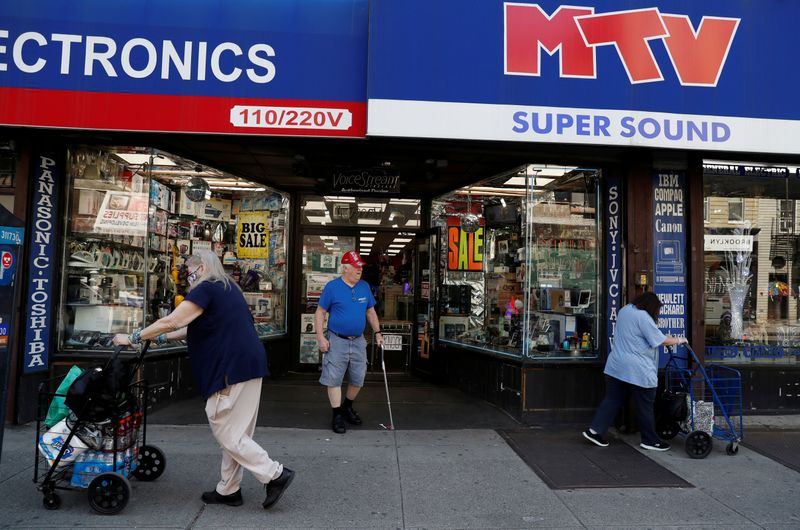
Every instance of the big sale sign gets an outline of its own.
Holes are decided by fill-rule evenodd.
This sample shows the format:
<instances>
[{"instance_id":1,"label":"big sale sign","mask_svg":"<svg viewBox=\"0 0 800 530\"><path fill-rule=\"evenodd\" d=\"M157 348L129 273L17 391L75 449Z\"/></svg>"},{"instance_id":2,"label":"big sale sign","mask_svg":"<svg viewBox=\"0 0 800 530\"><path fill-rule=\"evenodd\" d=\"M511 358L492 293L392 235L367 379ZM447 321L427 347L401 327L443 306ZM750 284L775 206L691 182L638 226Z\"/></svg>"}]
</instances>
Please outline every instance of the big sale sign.
<instances>
[{"instance_id":1,"label":"big sale sign","mask_svg":"<svg viewBox=\"0 0 800 530\"><path fill-rule=\"evenodd\" d=\"M783 51L796 48L794 22L800 14L800 4L780 1L714 0L691 2L676 0L617 0L568 4L555 1L507 2L500 0L441 0L436 2L373 0L370 18L368 109L370 135L379 135L643 146L688 149L800 153L800 107L791 88L800 80L800 59Z\"/></svg>"}]
</instances>

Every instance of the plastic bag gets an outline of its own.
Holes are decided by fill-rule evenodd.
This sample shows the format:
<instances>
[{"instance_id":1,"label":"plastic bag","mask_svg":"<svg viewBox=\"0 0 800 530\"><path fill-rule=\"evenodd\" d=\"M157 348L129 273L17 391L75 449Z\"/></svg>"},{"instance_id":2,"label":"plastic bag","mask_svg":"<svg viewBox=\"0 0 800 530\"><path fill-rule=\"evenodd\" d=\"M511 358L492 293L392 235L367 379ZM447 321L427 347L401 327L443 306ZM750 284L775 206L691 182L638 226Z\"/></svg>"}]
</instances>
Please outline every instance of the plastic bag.
<instances>
[{"instance_id":1,"label":"plastic bag","mask_svg":"<svg viewBox=\"0 0 800 530\"><path fill-rule=\"evenodd\" d=\"M84 372L80 367L73 365L64 378L56 390L56 394L51 403L46 416L44 424L47 429L52 427L68 416L70 410L65 403L65 397L72 383Z\"/></svg>"},{"instance_id":2,"label":"plastic bag","mask_svg":"<svg viewBox=\"0 0 800 530\"><path fill-rule=\"evenodd\" d=\"M686 420L689 411L687 403L687 392L682 392L665 391L656 399L656 416L660 419L672 422L682 422Z\"/></svg>"}]
</instances>

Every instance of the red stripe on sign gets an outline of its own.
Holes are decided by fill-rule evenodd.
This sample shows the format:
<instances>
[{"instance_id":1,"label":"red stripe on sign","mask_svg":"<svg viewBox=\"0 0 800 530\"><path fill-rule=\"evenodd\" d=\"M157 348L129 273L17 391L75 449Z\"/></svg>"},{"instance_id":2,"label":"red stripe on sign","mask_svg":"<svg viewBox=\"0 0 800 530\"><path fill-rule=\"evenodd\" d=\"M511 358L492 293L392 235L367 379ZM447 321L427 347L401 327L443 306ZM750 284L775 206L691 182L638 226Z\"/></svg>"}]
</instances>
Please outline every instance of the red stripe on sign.
<instances>
[{"instance_id":1,"label":"red stripe on sign","mask_svg":"<svg viewBox=\"0 0 800 530\"><path fill-rule=\"evenodd\" d=\"M210 133L264 135L365 137L366 133L366 102L353 102L216 97L110 93L36 89L0 88L0 124L43 127L135 131Z\"/></svg>"}]
</instances>

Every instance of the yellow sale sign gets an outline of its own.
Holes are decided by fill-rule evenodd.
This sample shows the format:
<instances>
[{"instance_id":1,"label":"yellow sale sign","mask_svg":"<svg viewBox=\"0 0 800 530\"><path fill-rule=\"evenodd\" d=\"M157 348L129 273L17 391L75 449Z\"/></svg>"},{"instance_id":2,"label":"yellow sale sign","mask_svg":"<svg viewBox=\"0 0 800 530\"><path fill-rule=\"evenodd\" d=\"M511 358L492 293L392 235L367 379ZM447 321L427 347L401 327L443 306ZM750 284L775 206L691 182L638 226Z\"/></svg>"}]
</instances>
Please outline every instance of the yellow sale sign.
<instances>
[{"instance_id":1,"label":"yellow sale sign","mask_svg":"<svg viewBox=\"0 0 800 530\"><path fill-rule=\"evenodd\" d=\"M237 222L237 258L257 258L264 259L268 258L269 252L269 211L261 211L257 212L239 212Z\"/></svg>"}]
</instances>

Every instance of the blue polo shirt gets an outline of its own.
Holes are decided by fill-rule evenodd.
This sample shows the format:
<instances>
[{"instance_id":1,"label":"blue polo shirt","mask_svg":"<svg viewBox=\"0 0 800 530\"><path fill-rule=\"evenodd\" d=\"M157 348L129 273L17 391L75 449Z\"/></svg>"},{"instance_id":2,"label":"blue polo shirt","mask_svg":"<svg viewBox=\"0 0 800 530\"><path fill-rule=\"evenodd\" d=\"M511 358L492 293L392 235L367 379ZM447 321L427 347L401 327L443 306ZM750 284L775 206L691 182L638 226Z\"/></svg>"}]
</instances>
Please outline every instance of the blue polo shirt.
<instances>
[{"instance_id":1,"label":"blue polo shirt","mask_svg":"<svg viewBox=\"0 0 800 530\"><path fill-rule=\"evenodd\" d=\"M375 306L376 302L366 281L361 280L352 288L340 277L327 283L323 290L319 302L320 307L329 312L328 329L340 335L349 336L362 336L366 323L366 310Z\"/></svg>"},{"instance_id":2,"label":"blue polo shirt","mask_svg":"<svg viewBox=\"0 0 800 530\"><path fill-rule=\"evenodd\" d=\"M611 377L645 388L657 388L658 354L658 346L664 342L666 337L658 328L653 320L647 312L629 304L622 308L618 314L617 324L612 347L604 372Z\"/></svg>"},{"instance_id":3,"label":"blue polo shirt","mask_svg":"<svg viewBox=\"0 0 800 530\"><path fill-rule=\"evenodd\" d=\"M259 339L253 323L253 317L240 290L234 286L227 288L221 282L203 281L191 289L185 299L203 308L203 313L188 325L187 330L188 353L197 381L199 390L204 399L230 385L266 376L268 372L265 348Z\"/></svg>"}]
</instances>

